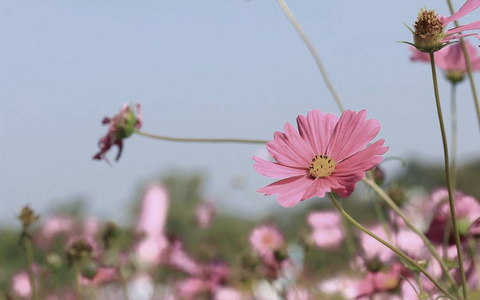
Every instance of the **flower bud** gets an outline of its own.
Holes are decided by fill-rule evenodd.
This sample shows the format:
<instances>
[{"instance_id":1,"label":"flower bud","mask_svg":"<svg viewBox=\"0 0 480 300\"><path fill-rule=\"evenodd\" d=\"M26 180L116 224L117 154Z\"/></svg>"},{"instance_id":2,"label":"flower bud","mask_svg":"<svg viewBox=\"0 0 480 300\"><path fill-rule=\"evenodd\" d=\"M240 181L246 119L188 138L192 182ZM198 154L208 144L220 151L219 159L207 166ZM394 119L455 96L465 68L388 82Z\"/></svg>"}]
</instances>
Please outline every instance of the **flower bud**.
<instances>
[{"instance_id":1,"label":"flower bud","mask_svg":"<svg viewBox=\"0 0 480 300\"><path fill-rule=\"evenodd\" d=\"M429 52L439 50L442 46L441 39L444 35L443 30L443 24L438 17L434 10L421 9L419 13L416 21L414 27L414 44L416 48L424 52Z\"/></svg>"},{"instance_id":2,"label":"flower bud","mask_svg":"<svg viewBox=\"0 0 480 300\"><path fill-rule=\"evenodd\" d=\"M24 206L20 214L17 218L21 221L24 229L28 228L28 227L39 219L39 216L34 214L36 213L28 206Z\"/></svg>"}]
</instances>

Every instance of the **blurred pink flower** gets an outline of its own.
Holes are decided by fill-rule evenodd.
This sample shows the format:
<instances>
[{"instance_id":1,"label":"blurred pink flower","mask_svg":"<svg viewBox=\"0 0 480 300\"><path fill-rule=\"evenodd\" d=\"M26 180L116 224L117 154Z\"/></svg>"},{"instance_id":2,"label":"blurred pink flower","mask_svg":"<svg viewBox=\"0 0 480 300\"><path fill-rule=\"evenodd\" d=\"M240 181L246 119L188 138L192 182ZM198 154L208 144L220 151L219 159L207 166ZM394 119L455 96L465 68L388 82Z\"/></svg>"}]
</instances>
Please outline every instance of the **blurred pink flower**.
<instances>
[{"instance_id":1,"label":"blurred pink flower","mask_svg":"<svg viewBox=\"0 0 480 300\"><path fill-rule=\"evenodd\" d=\"M250 235L250 243L254 251L261 256L268 253L278 250L283 247L285 242L283 236L280 232L275 226L271 225L261 225L253 229Z\"/></svg>"},{"instance_id":2,"label":"blurred pink flower","mask_svg":"<svg viewBox=\"0 0 480 300\"><path fill-rule=\"evenodd\" d=\"M236 289L229 287L221 287L217 289L216 288L214 295L214 300L245 300L246 298L241 292Z\"/></svg>"},{"instance_id":3,"label":"blurred pink flower","mask_svg":"<svg viewBox=\"0 0 480 300\"><path fill-rule=\"evenodd\" d=\"M402 267L400 263L394 263L389 269L385 271L373 272L368 272L366 278L359 282L357 288L357 294L356 298L360 298L370 296L377 294L395 290L399 286L401 279L401 271Z\"/></svg>"},{"instance_id":4,"label":"blurred pink flower","mask_svg":"<svg viewBox=\"0 0 480 300\"><path fill-rule=\"evenodd\" d=\"M135 129L139 129L142 124L141 109L141 105L137 104L132 107L126 104L124 104L119 114L118 114L112 118L106 117L102 120L102 125L108 125L108 133L100 139L98 144L100 149L98 153L93 156L93 159L98 160L104 159L109 162L108 158L104 155L110 150L111 146L117 146L119 150L115 160L118 161L121 155L123 147L123 139L129 137Z\"/></svg>"},{"instance_id":5,"label":"blurred pink flower","mask_svg":"<svg viewBox=\"0 0 480 300\"><path fill-rule=\"evenodd\" d=\"M166 259L166 263L171 266L193 276L198 276L203 272L202 266L193 259L185 250L183 244L180 240L175 240L170 244L169 254Z\"/></svg>"},{"instance_id":6,"label":"blurred pink flower","mask_svg":"<svg viewBox=\"0 0 480 300\"><path fill-rule=\"evenodd\" d=\"M198 278L187 278L177 283L176 286L178 293L182 299L196 299L196 296L201 293L206 291L209 290L209 286L207 282L202 279Z\"/></svg>"},{"instance_id":7,"label":"blurred pink flower","mask_svg":"<svg viewBox=\"0 0 480 300\"><path fill-rule=\"evenodd\" d=\"M165 254L168 248L168 242L165 237L161 236L157 237L145 237L137 244L134 251L137 262L139 263L141 267L152 267L158 265L162 260L162 255Z\"/></svg>"},{"instance_id":8,"label":"blurred pink flower","mask_svg":"<svg viewBox=\"0 0 480 300\"><path fill-rule=\"evenodd\" d=\"M99 267L96 271L95 275L90 279L83 277L82 278L82 284L87 285L98 285L115 281L119 279L119 272L116 268L110 267Z\"/></svg>"},{"instance_id":9,"label":"blurred pink flower","mask_svg":"<svg viewBox=\"0 0 480 300\"><path fill-rule=\"evenodd\" d=\"M395 234L395 238L398 248L412 258L417 260L424 259L429 259L430 253L420 237L408 229L402 228Z\"/></svg>"},{"instance_id":10,"label":"blurred pink flower","mask_svg":"<svg viewBox=\"0 0 480 300\"><path fill-rule=\"evenodd\" d=\"M450 226L451 226L450 221L451 216L449 203L448 202L448 191L443 188L435 190L432 194L432 202L436 204L437 206L435 210L433 219L425 235L434 242L439 244L443 244L445 236L445 229ZM464 237L468 235L472 224L480 217L480 204L476 199L471 196L465 195L463 193L456 191L454 197L455 198L454 205L458 227L461 237ZM448 241L451 245L454 243L454 238L452 233Z\"/></svg>"},{"instance_id":11,"label":"blurred pink flower","mask_svg":"<svg viewBox=\"0 0 480 300\"><path fill-rule=\"evenodd\" d=\"M216 213L216 209L215 205L211 202L201 202L197 207L195 211L196 221L200 228L205 228L211 225L211 223L212 223Z\"/></svg>"},{"instance_id":12,"label":"blurred pink flower","mask_svg":"<svg viewBox=\"0 0 480 300\"><path fill-rule=\"evenodd\" d=\"M82 224L82 230L83 234L91 236L95 236L99 233L100 229L100 221L94 218L87 218Z\"/></svg>"},{"instance_id":13,"label":"blurred pink flower","mask_svg":"<svg viewBox=\"0 0 480 300\"><path fill-rule=\"evenodd\" d=\"M164 229L166 222L169 206L169 193L165 186L161 184L151 184L146 190L143 197L140 210L140 214L137 221L136 230L139 234L143 234L147 236L156 238L164 235Z\"/></svg>"},{"instance_id":14,"label":"blurred pink flower","mask_svg":"<svg viewBox=\"0 0 480 300\"><path fill-rule=\"evenodd\" d=\"M377 259L382 263L389 264L395 255L392 251L376 240L367 234L361 233L359 237L359 243L363 253L363 257L368 261L371 261ZM392 242L388 237L388 236L384 229L381 225L375 225L367 228L376 235L383 239L387 241Z\"/></svg>"},{"instance_id":15,"label":"blurred pink flower","mask_svg":"<svg viewBox=\"0 0 480 300\"><path fill-rule=\"evenodd\" d=\"M41 233L42 239L50 240L59 234L71 232L75 226L75 222L73 218L69 216L65 215L55 215L48 218L41 226Z\"/></svg>"},{"instance_id":16,"label":"blurred pink flower","mask_svg":"<svg viewBox=\"0 0 480 300\"><path fill-rule=\"evenodd\" d=\"M277 162L270 162L254 156L255 161L254 168L262 175L275 178L286 178L273 183L257 191L269 195L278 194L277 200L282 206L290 207L295 205L299 202L316 196L324 197L327 192L334 191L343 197L348 197L353 191L357 182L364 178L364 172L373 168L382 161L381 155L387 151L389 147L382 147L385 140L380 140L371 145L367 146L378 133L380 129L380 123L375 119L366 120L366 111L355 112L348 110L343 113L339 119L334 115L324 113L318 110L314 109L305 116L301 115L297 118L298 131L288 122L284 128L285 133L275 132L273 141L267 142L267 149Z\"/></svg>"},{"instance_id":17,"label":"blurred pink flower","mask_svg":"<svg viewBox=\"0 0 480 300\"><path fill-rule=\"evenodd\" d=\"M435 63L438 67L447 72L455 72L466 73L467 69L464 54L460 43L455 43L436 52L434 54ZM468 40L465 40L466 48L467 48L471 64L472 71L476 71L480 70L480 55L477 50L477 47L473 46ZM428 53L423 52L419 51L412 47L412 54L410 58L411 61L415 61L430 62L430 58Z\"/></svg>"},{"instance_id":18,"label":"blurred pink flower","mask_svg":"<svg viewBox=\"0 0 480 300\"><path fill-rule=\"evenodd\" d=\"M480 21L476 21L469 24L460 26L450 29L445 32L445 36L442 38L441 42L448 42L463 37L470 36L474 36L480 39L480 36L476 33L463 34L462 31L475 30L480 30ZM480 5L480 0L467 0L463 6L459 10L449 17L438 15L438 19L442 22L444 28L449 24L459 19L477 9Z\"/></svg>"},{"instance_id":19,"label":"blurred pink flower","mask_svg":"<svg viewBox=\"0 0 480 300\"><path fill-rule=\"evenodd\" d=\"M20 271L13 276L11 280L11 285L12 293L17 297L22 298L26 298L30 299L32 295L32 286L31 286L28 273L25 271Z\"/></svg>"},{"instance_id":20,"label":"blurred pink flower","mask_svg":"<svg viewBox=\"0 0 480 300\"><path fill-rule=\"evenodd\" d=\"M313 300L313 299L308 292L308 291L302 288L297 287L295 288L289 289L287 293L286 300Z\"/></svg>"},{"instance_id":21,"label":"blurred pink flower","mask_svg":"<svg viewBox=\"0 0 480 300\"><path fill-rule=\"evenodd\" d=\"M319 211L310 213L307 217L307 221L313 230L311 237L316 246L322 249L328 250L337 248L340 245L344 238L344 234L341 222L341 216L335 211Z\"/></svg>"}]
</instances>

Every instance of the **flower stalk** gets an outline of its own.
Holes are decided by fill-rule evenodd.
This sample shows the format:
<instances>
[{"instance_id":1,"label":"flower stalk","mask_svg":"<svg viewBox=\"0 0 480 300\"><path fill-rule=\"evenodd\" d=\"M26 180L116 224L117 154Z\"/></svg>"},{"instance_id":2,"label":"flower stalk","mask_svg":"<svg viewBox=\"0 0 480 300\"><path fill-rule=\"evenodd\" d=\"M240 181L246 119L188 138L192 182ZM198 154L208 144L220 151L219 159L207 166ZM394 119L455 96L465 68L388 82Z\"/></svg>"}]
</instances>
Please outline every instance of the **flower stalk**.
<instances>
[{"instance_id":1,"label":"flower stalk","mask_svg":"<svg viewBox=\"0 0 480 300\"><path fill-rule=\"evenodd\" d=\"M26 252L28 268L28 272L29 278L32 294L32 299L34 300L38 299L37 294L34 275L33 266L33 252L31 240L27 233L26 232L22 235L24 235L23 239Z\"/></svg>"},{"instance_id":2,"label":"flower stalk","mask_svg":"<svg viewBox=\"0 0 480 300\"><path fill-rule=\"evenodd\" d=\"M446 136L445 129L442 112L440 100L438 89L438 85L436 73L434 57L434 52L430 53L430 58L434 91L439 121L442 138L444 152L445 168L446 177L449 199L449 203L455 240L457 251L457 255L460 272L461 274L463 293L464 298L466 299L468 291L467 290L466 278L463 264L463 260L459 233L457 223L454 204L452 184L450 170L449 154L448 149L448 144Z\"/></svg>"},{"instance_id":3,"label":"flower stalk","mask_svg":"<svg viewBox=\"0 0 480 300\"><path fill-rule=\"evenodd\" d=\"M400 257L412 265L425 275L440 291L446 295L451 299L455 299L456 298L452 295L436 280L422 267L419 264L404 253L386 241L376 235L369 230L364 227L351 217L341 206L336 199L333 193L329 193L330 198L333 204L340 213L350 222L356 227L366 234L370 236L391 250Z\"/></svg>"},{"instance_id":4,"label":"flower stalk","mask_svg":"<svg viewBox=\"0 0 480 300\"><path fill-rule=\"evenodd\" d=\"M234 143L257 144L265 144L269 141L265 140L247 139L223 138L217 138L213 139L207 138L183 138L164 136L151 134L147 133L137 130L133 131L139 135L150 138L160 140L176 142L187 142L210 143Z\"/></svg>"},{"instance_id":5,"label":"flower stalk","mask_svg":"<svg viewBox=\"0 0 480 300\"><path fill-rule=\"evenodd\" d=\"M456 190L457 174L457 142L458 130L457 121L456 88L457 84L452 82L451 87L451 144L451 160L450 162L451 166L451 170L452 190Z\"/></svg>"},{"instance_id":6,"label":"flower stalk","mask_svg":"<svg viewBox=\"0 0 480 300\"><path fill-rule=\"evenodd\" d=\"M473 78L471 61L470 58L467 47L462 37L460 41L463 53L464 53L465 60L467 69L467 72L474 101L479 127L480 129L480 105L475 85ZM451 0L447 0L447 3L451 14L455 13ZM454 23L456 27L459 27L459 24L457 20L455 20Z\"/></svg>"},{"instance_id":7,"label":"flower stalk","mask_svg":"<svg viewBox=\"0 0 480 300\"><path fill-rule=\"evenodd\" d=\"M329 91L333 97L340 111L344 113L344 107L331 82L324 67L318 54L306 35L298 23L290 10L284 0L278 0L278 2L287 17L307 47L314 59L320 72L325 83Z\"/></svg>"}]
</instances>

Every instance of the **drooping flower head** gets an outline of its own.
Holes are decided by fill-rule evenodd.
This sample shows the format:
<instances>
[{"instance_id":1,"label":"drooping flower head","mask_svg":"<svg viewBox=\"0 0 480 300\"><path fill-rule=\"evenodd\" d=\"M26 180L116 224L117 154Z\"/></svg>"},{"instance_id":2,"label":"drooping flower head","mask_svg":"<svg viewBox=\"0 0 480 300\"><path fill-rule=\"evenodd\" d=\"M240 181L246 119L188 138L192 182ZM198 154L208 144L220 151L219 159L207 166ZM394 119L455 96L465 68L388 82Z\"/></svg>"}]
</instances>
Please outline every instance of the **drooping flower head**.
<instances>
[{"instance_id":1,"label":"drooping flower head","mask_svg":"<svg viewBox=\"0 0 480 300\"><path fill-rule=\"evenodd\" d=\"M105 155L112 146L116 145L119 149L115 160L118 161L121 155L123 147L123 140L131 135L135 129L139 129L142 125L141 108L140 104L138 104L131 106L124 104L119 114L118 114L112 118L106 117L103 119L102 124L109 126L107 134L100 139L98 144L100 149L98 153L93 156L93 159L98 160L104 159L108 162L107 158Z\"/></svg>"},{"instance_id":2,"label":"drooping flower head","mask_svg":"<svg viewBox=\"0 0 480 300\"><path fill-rule=\"evenodd\" d=\"M366 111L355 112L350 110L345 111L339 118L332 114L325 114L315 108L305 116L301 115L297 117L298 132L289 122L284 126L284 132L275 132L273 141L267 142L267 149L276 162L270 162L254 156L255 161L254 168L262 175L275 178L284 178L257 191L269 195L278 194L277 200L282 206L291 207L304 200L314 197L324 197L326 193L334 191L344 198L351 195L357 182L363 179L365 171L372 169L382 161L382 156L389 148L383 147L384 139L367 146L378 133L380 129L380 123L374 119L366 120Z\"/></svg>"},{"instance_id":3,"label":"drooping flower head","mask_svg":"<svg viewBox=\"0 0 480 300\"><path fill-rule=\"evenodd\" d=\"M467 71L467 68L464 54L460 43L455 43L455 44L435 52L434 56L436 65L440 68L445 71L446 78L453 83L456 83L462 81ZM473 46L468 40L464 40L469 55L472 71L480 71L480 55L475 46ZM410 58L411 61L415 61L430 62L429 54L417 50L413 47L413 52Z\"/></svg>"},{"instance_id":4,"label":"drooping flower head","mask_svg":"<svg viewBox=\"0 0 480 300\"><path fill-rule=\"evenodd\" d=\"M480 39L480 36L476 33L462 34L462 31L475 30L480 29L480 21L476 21L472 23L454 28L445 31L445 29L448 25L478 8L480 5L480 0L467 0L465 4L455 13L448 17L437 14L434 10L421 9L416 20L413 31L414 39L414 46L419 50L425 52L434 52L440 50L450 42L466 36L475 36Z\"/></svg>"}]
</instances>

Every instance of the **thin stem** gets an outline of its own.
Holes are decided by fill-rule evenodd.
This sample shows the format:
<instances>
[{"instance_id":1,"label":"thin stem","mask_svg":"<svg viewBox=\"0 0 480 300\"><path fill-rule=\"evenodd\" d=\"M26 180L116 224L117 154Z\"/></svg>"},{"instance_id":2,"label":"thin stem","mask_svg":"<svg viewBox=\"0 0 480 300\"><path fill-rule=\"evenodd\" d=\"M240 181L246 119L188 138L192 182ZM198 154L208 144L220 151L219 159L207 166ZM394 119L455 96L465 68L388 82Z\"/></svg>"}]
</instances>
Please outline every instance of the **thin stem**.
<instances>
[{"instance_id":1,"label":"thin stem","mask_svg":"<svg viewBox=\"0 0 480 300\"><path fill-rule=\"evenodd\" d=\"M32 299L36 300L37 299L37 293L34 274L33 267L33 251L31 242L30 238L26 232L23 239L26 251L28 268L28 272L29 278L32 294Z\"/></svg>"},{"instance_id":2,"label":"thin stem","mask_svg":"<svg viewBox=\"0 0 480 300\"><path fill-rule=\"evenodd\" d=\"M457 126L457 120L456 97L456 83L452 83L451 88L451 165L451 169L452 189L455 190L456 188L457 168L456 164L457 160L457 135L458 131Z\"/></svg>"},{"instance_id":3,"label":"thin stem","mask_svg":"<svg viewBox=\"0 0 480 300\"><path fill-rule=\"evenodd\" d=\"M284 0L278 0L278 2L284 12L291 23L306 45L314 59L320 72L325 83L329 91L335 100L337 105L341 112L344 112L344 107L333 86L331 83L329 78L323 65L318 54L306 35L298 23L290 10Z\"/></svg>"},{"instance_id":4,"label":"thin stem","mask_svg":"<svg viewBox=\"0 0 480 300\"><path fill-rule=\"evenodd\" d=\"M467 47L463 38L461 38L460 41L462 49L465 59L467 70L467 72L474 101L479 127L480 129L480 106L478 96L474 82L473 77L471 63ZM454 9L451 0L447 0L447 3L449 7L451 14L454 14ZM454 23L457 28L459 25L458 21L456 20L455 19Z\"/></svg>"},{"instance_id":5,"label":"thin stem","mask_svg":"<svg viewBox=\"0 0 480 300\"><path fill-rule=\"evenodd\" d=\"M435 247L427 237L410 221L396 204L384 190L376 184L374 180L366 179L361 180L372 188L390 207L405 223L409 228L421 238L423 242L427 247L433 256L439 263L442 269L444 275L452 286L455 286L455 282L449 271L449 270L445 262L435 248Z\"/></svg>"},{"instance_id":6,"label":"thin stem","mask_svg":"<svg viewBox=\"0 0 480 300\"><path fill-rule=\"evenodd\" d=\"M76 293L77 297L76 298L80 300L80 299L84 299L82 297L81 278L81 273L80 269L79 264L80 263L76 262L74 264L75 275L76 287Z\"/></svg>"},{"instance_id":7,"label":"thin stem","mask_svg":"<svg viewBox=\"0 0 480 300\"><path fill-rule=\"evenodd\" d=\"M199 138L183 138L163 136L151 134L139 131L140 130L135 130L135 133L145 137L161 140L177 142L189 142L212 143L236 143L259 144L265 144L269 141L265 140L243 139L215 138L217 139Z\"/></svg>"},{"instance_id":8,"label":"thin stem","mask_svg":"<svg viewBox=\"0 0 480 300\"><path fill-rule=\"evenodd\" d=\"M405 260L416 268L426 276L440 291L452 299L455 299L448 291L441 286L439 282L438 282L422 267L416 262L404 253L386 241L376 235L364 227L355 220L345 211L343 209L336 199L332 193L328 193L332 202L338 211L349 221L363 232L375 239L382 244L391 250L396 254Z\"/></svg>"},{"instance_id":9,"label":"thin stem","mask_svg":"<svg viewBox=\"0 0 480 300\"><path fill-rule=\"evenodd\" d=\"M432 75L437 110L440 126L444 151L445 169L449 199L449 203L451 215L453 230L457 251L458 262L462 280L463 295L466 300L467 297L467 287L465 274L464 270L460 239L456 218L453 195L452 184L450 174L450 169L448 148L448 144L446 136L442 113L437 80L434 57L433 51L430 56Z\"/></svg>"}]
</instances>

